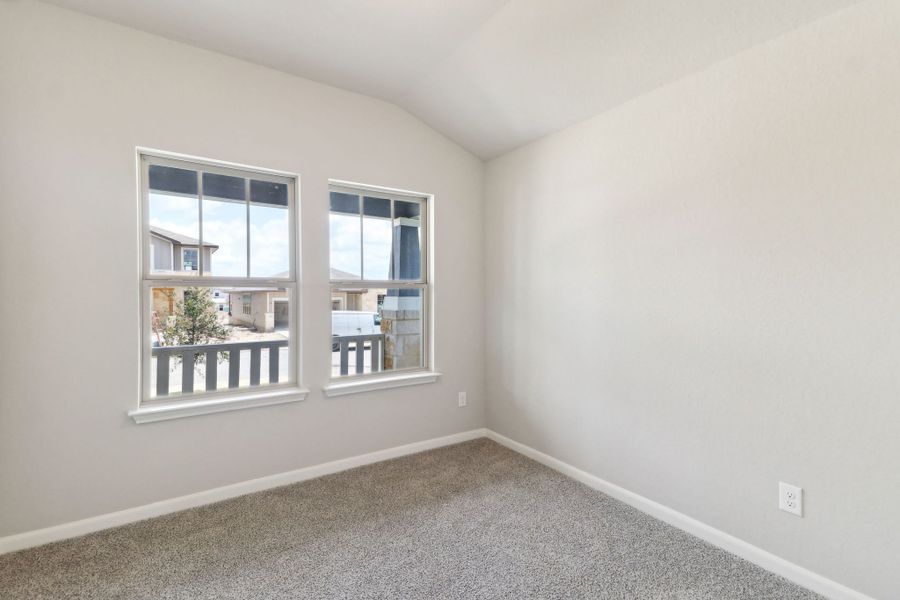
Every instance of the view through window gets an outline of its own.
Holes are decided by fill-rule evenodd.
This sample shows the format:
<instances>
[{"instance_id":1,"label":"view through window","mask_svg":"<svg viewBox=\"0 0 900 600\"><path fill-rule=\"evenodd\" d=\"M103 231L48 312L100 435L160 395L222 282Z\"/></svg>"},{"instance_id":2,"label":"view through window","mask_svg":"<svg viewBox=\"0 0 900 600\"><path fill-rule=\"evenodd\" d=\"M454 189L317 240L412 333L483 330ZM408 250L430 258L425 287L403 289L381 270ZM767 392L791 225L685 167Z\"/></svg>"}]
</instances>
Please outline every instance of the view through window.
<instances>
[{"instance_id":1,"label":"view through window","mask_svg":"<svg viewBox=\"0 0 900 600\"><path fill-rule=\"evenodd\" d=\"M428 287L426 251L426 198L334 185L330 192L330 236L332 356L332 377L362 376L385 372L425 369L429 367L427 352Z\"/></svg>"},{"instance_id":2,"label":"view through window","mask_svg":"<svg viewBox=\"0 0 900 600\"><path fill-rule=\"evenodd\" d=\"M295 179L266 172L146 154L141 156L144 257L142 282L143 294L143 401L218 393L241 392L296 383L292 326L297 287L293 254L296 243L294 221Z\"/></svg>"}]
</instances>

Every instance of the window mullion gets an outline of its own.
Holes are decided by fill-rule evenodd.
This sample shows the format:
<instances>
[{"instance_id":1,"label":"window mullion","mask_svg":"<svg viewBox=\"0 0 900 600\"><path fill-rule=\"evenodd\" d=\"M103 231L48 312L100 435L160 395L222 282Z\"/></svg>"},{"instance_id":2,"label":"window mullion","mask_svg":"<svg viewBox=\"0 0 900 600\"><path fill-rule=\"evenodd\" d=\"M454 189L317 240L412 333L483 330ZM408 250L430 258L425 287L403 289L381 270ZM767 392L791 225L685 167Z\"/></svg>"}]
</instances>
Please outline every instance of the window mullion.
<instances>
[{"instance_id":1,"label":"window mullion","mask_svg":"<svg viewBox=\"0 0 900 600\"><path fill-rule=\"evenodd\" d=\"M202 171L197 170L198 202L198 274L202 277L204 272L203 247L203 191L202 184L203 182ZM182 245L182 269L183 271L184 255L184 248Z\"/></svg>"},{"instance_id":2,"label":"window mullion","mask_svg":"<svg viewBox=\"0 0 900 600\"><path fill-rule=\"evenodd\" d=\"M394 238L395 232L394 222L395 218L395 200L390 197L390 217L391 239L391 243L389 255L389 268L388 273L389 279L395 279L396 277L393 267L394 263L394 254L395 242Z\"/></svg>"},{"instance_id":3,"label":"window mullion","mask_svg":"<svg viewBox=\"0 0 900 600\"><path fill-rule=\"evenodd\" d=\"M149 218L149 163L145 156L140 156L140 199L141 221L141 272L144 277L148 275L153 271L154 265L151 257L146 255L150 254L149 248L152 247L151 237L149 231L150 227Z\"/></svg>"},{"instance_id":4,"label":"window mullion","mask_svg":"<svg viewBox=\"0 0 900 600\"><path fill-rule=\"evenodd\" d=\"M246 221L246 272L248 279L250 276L251 253L250 249L251 245L250 236L250 182L249 178L244 178L245 186Z\"/></svg>"},{"instance_id":5,"label":"window mullion","mask_svg":"<svg viewBox=\"0 0 900 600\"><path fill-rule=\"evenodd\" d=\"M358 194L360 222L360 280L365 280L364 265L364 197L362 194Z\"/></svg>"},{"instance_id":6,"label":"window mullion","mask_svg":"<svg viewBox=\"0 0 900 600\"><path fill-rule=\"evenodd\" d=\"M425 282L428 282L430 277L428 265L429 261L428 247L429 245L429 211L431 207L427 202L419 202L420 212L420 279Z\"/></svg>"}]
</instances>

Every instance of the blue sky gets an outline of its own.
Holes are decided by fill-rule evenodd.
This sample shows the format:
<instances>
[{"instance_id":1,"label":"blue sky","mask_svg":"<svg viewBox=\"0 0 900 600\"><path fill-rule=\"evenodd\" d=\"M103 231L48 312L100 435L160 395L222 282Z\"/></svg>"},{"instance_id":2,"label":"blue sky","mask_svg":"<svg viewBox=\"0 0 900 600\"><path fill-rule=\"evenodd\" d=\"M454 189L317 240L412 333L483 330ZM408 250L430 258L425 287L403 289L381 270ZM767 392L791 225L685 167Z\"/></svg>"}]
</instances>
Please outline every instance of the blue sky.
<instances>
[{"instance_id":1,"label":"blue sky","mask_svg":"<svg viewBox=\"0 0 900 600\"><path fill-rule=\"evenodd\" d=\"M238 202L228 202L205 198L203 208L204 242L217 244L219 248L212 256L212 275L246 277L246 205ZM288 271L289 236L287 208L251 205L250 224L251 276L271 276ZM199 239L198 198L150 192L150 224ZM330 214L331 266L360 277L360 216ZM388 279L391 249L391 225L388 219L365 218L363 245L365 252L365 277L371 279Z\"/></svg>"},{"instance_id":2,"label":"blue sky","mask_svg":"<svg viewBox=\"0 0 900 600\"><path fill-rule=\"evenodd\" d=\"M216 244L220 247L212 256L212 275L241 277L246 276L247 248L247 213L245 204L221 201L206 198L203 207L203 242ZM251 276L272 276L289 270L289 240L288 213L287 208L255 205L251 205L250 224ZM197 198L150 192L150 224L195 238L199 238L199 214Z\"/></svg>"},{"instance_id":3,"label":"blue sky","mask_svg":"<svg viewBox=\"0 0 900 600\"><path fill-rule=\"evenodd\" d=\"M333 268L360 276L360 216L330 213L331 264ZM366 217L363 224L364 272L365 279L388 280L391 251L391 223L389 219L370 218Z\"/></svg>"}]
</instances>

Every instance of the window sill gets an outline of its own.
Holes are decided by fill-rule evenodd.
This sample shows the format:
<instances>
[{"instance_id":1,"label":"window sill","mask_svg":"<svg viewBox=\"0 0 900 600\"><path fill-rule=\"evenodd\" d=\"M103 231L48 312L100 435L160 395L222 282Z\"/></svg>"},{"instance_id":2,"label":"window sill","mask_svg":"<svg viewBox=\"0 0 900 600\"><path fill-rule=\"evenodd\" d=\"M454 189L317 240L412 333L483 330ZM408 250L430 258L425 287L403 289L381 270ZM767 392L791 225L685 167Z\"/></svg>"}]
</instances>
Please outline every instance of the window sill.
<instances>
[{"instance_id":1,"label":"window sill","mask_svg":"<svg viewBox=\"0 0 900 600\"><path fill-rule=\"evenodd\" d=\"M359 380L333 382L323 387L323 391L327 397L333 397L378 390L433 383L440 377L440 373L429 371L410 374L363 378Z\"/></svg>"},{"instance_id":2,"label":"window sill","mask_svg":"<svg viewBox=\"0 0 900 600\"><path fill-rule=\"evenodd\" d=\"M309 390L301 388L290 388L222 398L208 399L194 401L184 400L162 404L144 405L133 411L129 411L128 415L138 424L189 417L200 415L301 401L307 397Z\"/></svg>"}]
</instances>

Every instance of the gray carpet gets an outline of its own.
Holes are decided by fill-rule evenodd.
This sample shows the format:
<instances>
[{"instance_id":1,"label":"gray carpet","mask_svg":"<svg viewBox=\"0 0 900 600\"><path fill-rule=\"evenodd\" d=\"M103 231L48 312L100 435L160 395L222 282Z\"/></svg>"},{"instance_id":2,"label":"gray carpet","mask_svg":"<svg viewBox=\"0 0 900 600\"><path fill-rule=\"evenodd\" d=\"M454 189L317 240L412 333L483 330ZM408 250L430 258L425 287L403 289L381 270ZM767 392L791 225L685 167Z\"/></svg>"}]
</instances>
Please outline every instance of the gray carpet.
<instances>
[{"instance_id":1,"label":"gray carpet","mask_svg":"<svg viewBox=\"0 0 900 600\"><path fill-rule=\"evenodd\" d=\"M485 439L480 439L235 499L0 557L0 596L4 598L302 599L439 598L564 598L678 600L776 599L807 600L818 596Z\"/></svg>"}]
</instances>

